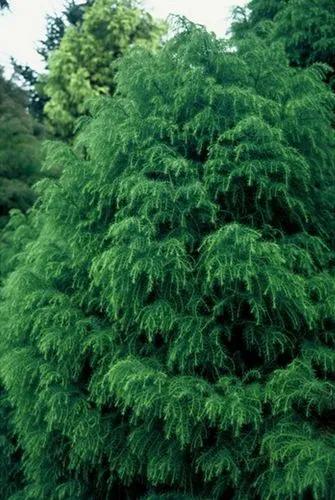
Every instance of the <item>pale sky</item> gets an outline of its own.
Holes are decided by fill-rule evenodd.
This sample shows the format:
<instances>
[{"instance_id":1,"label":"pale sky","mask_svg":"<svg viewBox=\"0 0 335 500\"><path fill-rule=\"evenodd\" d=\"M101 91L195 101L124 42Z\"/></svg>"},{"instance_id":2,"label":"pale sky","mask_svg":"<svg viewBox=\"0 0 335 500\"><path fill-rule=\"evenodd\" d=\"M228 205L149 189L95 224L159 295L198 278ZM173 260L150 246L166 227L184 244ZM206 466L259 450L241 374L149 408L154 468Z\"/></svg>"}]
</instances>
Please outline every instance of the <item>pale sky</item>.
<instances>
[{"instance_id":1,"label":"pale sky","mask_svg":"<svg viewBox=\"0 0 335 500\"><path fill-rule=\"evenodd\" d=\"M47 14L61 13L65 0L11 0L11 12L6 11L0 15L0 65L6 67L6 75L10 76L10 67L9 60L12 55L19 63L28 65L39 72L43 69L43 64L39 56L36 52L38 41L44 38L46 23L45 19ZM143 0L143 5L156 17L164 19L171 13L183 15L195 22L203 24L219 35L223 36L229 27L232 8L237 5L244 5L247 0Z\"/></svg>"}]
</instances>

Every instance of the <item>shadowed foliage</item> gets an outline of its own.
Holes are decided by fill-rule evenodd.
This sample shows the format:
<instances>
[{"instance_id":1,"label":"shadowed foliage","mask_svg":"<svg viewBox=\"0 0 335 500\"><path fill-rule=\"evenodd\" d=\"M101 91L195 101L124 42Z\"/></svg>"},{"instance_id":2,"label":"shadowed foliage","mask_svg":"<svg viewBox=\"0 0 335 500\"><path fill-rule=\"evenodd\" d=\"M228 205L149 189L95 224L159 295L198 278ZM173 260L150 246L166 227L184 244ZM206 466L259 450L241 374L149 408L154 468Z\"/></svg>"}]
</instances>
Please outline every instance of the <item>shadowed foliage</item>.
<instances>
[{"instance_id":1,"label":"shadowed foliage","mask_svg":"<svg viewBox=\"0 0 335 500\"><path fill-rule=\"evenodd\" d=\"M284 45L291 64L304 67L317 62L323 62L329 65L332 70L328 75L329 80L333 78L335 65L335 5L334 0L251 0L245 9L239 7L235 11L235 21L232 27L232 31L237 38L243 37L251 30L261 36L265 36L275 40L280 40Z\"/></svg>"},{"instance_id":2,"label":"shadowed foliage","mask_svg":"<svg viewBox=\"0 0 335 500\"><path fill-rule=\"evenodd\" d=\"M37 178L39 169L39 146L38 139L41 133L41 129L32 119L26 111L26 96L20 89L11 82L6 80L0 72L0 228L4 226L8 219L9 212L13 207L25 211L30 207L34 200L34 196L31 186Z\"/></svg>"}]
</instances>

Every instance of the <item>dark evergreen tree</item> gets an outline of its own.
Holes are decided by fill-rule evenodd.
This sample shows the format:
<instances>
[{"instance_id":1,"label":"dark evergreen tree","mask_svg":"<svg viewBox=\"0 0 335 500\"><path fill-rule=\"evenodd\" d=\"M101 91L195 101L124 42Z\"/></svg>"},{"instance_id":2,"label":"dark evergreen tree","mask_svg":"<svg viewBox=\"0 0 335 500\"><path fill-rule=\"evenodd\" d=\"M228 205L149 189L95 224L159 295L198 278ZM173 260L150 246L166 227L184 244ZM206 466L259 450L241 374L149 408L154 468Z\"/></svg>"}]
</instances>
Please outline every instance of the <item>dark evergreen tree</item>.
<instances>
[{"instance_id":1,"label":"dark evergreen tree","mask_svg":"<svg viewBox=\"0 0 335 500\"><path fill-rule=\"evenodd\" d=\"M0 72L0 229L7 222L9 212L13 207L25 211L31 206L34 200L34 196L31 185L36 181L39 169L39 144L38 140L41 133L41 128L32 119L26 111L26 97L23 91L10 81L6 80Z\"/></svg>"},{"instance_id":2,"label":"dark evergreen tree","mask_svg":"<svg viewBox=\"0 0 335 500\"><path fill-rule=\"evenodd\" d=\"M1 375L13 406L15 429L23 451L24 488L15 499L208 499L223 498L252 499L333 498L335 462L335 357L334 200L335 178L334 133L330 123L334 98L322 81L324 68L316 66L303 70L290 67L281 48L251 37L234 52L229 44L184 21L183 29L156 55L139 48L127 56L119 66L117 94L91 104L92 118L84 122L74 147L51 143L46 164L64 169L59 180L40 182L41 206L33 215L40 234L30 243L4 286L1 307Z\"/></svg>"},{"instance_id":3,"label":"dark evergreen tree","mask_svg":"<svg viewBox=\"0 0 335 500\"><path fill-rule=\"evenodd\" d=\"M335 66L335 0L251 0L245 9L237 8L235 12L235 22L232 29L236 37L242 37L252 29L260 35L265 35L283 42L292 65L307 66L315 62L323 62L329 65L334 70ZM335 75L333 70L330 77Z\"/></svg>"}]
</instances>

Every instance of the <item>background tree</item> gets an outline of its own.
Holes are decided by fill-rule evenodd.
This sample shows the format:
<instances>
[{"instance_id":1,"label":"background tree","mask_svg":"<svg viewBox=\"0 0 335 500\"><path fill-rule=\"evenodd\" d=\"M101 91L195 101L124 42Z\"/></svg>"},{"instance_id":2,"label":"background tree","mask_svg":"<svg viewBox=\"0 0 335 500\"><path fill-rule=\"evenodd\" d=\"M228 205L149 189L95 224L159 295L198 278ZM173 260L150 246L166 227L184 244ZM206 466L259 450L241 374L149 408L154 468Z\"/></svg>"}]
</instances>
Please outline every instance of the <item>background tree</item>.
<instances>
[{"instance_id":1,"label":"background tree","mask_svg":"<svg viewBox=\"0 0 335 500\"><path fill-rule=\"evenodd\" d=\"M234 9L235 22L232 25L232 29L235 35L243 36L251 29L253 29L261 23L265 21L273 21L276 15L287 6L289 0L250 0L244 8L239 6Z\"/></svg>"},{"instance_id":2,"label":"background tree","mask_svg":"<svg viewBox=\"0 0 335 500\"><path fill-rule=\"evenodd\" d=\"M44 76L39 74L28 65L22 65L13 58L11 58L11 62L13 70L13 79L18 86L24 90L28 98L28 108L30 113L35 119L41 123L43 122L44 114L44 107L48 99L44 91Z\"/></svg>"},{"instance_id":3,"label":"background tree","mask_svg":"<svg viewBox=\"0 0 335 500\"><path fill-rule=\"evenodd\" d=\"M102 98L91 106L92 119L85 123L73 147L50 144L47 165L63 167L61 179L40 182L41 206L35 213L39 231L4 286L1 307L1 374L14 409L15 429L21 444L26 485L18 498L149 498L242 498L281 499L308 496L318 499L332 499L335 462L334 409L335 332L334 223L333 217L335 176L334 135L331 123L334 96L322 81L322 66L303 70L290 67L281 49L252 36L237 49L185 21L183 30L156 54L142 48L131 52L119 66L114 98Z\"/></svg>"},{"instance_id":4,"label":"background tree","mask_svg":"<svg viewBox=\"0 0 335 500\"><path fill-rule=\"evenodd\" d=\"M70 0L65 4L63 12L59 15L51 15L47 16L47 26L45 38L41 41L37 51L44 61L46 65L46 73L48 69L48 60L52 52L58 48L68 26L77 26L81 23L85 9L93 4L94 0L88 0L79 4L72 0ZM45 74L39 74L30 67L26 65L21 64L12 57L12 64L15 78L17 79L19 85L23 87L28 94L29 98L29 109L33 116L40 121L43 121L44 115L44 107L49 98L45 93L44 89L45 83Z\"/></svg>"},{"instance_id":5,"label":"background tree","mask_svg":"<svg viewBox=\"0 0 335 500\"><path fill-rule=\"evenodd\" d=\"M81 22L68 27L60 43L59 49L52 52L48 62L49 70L46 80L45 92L49 99L45 107L45 112L58 136L65 138L72 135L75 121L84 112L86 99L95 95L113 93L115 86L115 66L113 62L121 57L127 48L135 44L146 45L153 48L158 47L165 29L165 25L154 20L151 15L140 8L137 2L130 0L96 0L91 7L85 9Z\"/></svg>"},{"instance_id":6,"label":"background tree","mask_svg":"<svg viewBox=\"0 0 335 500\"><path fill-rule=\"evenodd\" d=\"M305 67L316 62L323 62L335 69L335 37L334 33L335 17L335 3L328 0L251 0L245 9L238 8L235 12L235 22L232 29L236 37L240 37L247 33L250 29L254 30L259 34L267 34L270 28L271 37L284 43L290 62L294 65ZM328 78L332 78L334 74L333 70Z\"/></svg>"},{"instance_id":7,"label":"background tree","mask_svg":"<svg viewBox=\"0 0 335 500\"><path fill-rule=\"evenodd\" d=\"M36 125L26 110L27 103L25 93L12 82L6 80L0 72L0 227L4 226L8 219L9 212L13 207L25 211L30 207L34 200L34 196L31 186L37 179L39 168L39 144L38 140L41 133L41 127Z\"/></svg>"},{"instance_id":8,"label":"background tree","mask_svg":"<svg viewBox=\"0 0 335 500\"><path fill-rule=\"evenodd\" d=\"M47 16L47 27L46 36L39 47L38 52L43 58L46 64L51 53L58 48L68 26L76 26L82 23L84 13L87 8L93 5L95 0L87 0L81 3L77 3L73 0L68 0L65 5L61 15Z\"/></svg>"}]
</instances>

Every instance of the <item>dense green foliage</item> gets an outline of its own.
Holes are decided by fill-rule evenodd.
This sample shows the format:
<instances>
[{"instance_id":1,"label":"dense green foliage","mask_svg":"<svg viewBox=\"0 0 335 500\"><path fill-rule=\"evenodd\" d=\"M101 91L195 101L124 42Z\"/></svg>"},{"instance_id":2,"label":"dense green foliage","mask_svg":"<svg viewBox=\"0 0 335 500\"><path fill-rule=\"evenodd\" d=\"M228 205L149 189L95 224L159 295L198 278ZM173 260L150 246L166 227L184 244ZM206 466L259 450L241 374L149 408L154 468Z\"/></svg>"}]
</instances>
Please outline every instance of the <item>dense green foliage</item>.
<instances>
[{"instance_id":1,"label":"dense green foliage","mask_svg":"<svg viewBox=\"0 0 335 500\"><path fill-rule=\"evenodd\" d=\"M49 99L45 106L45 113L53 126L56 134L63 138L71 137L76 119L84 113L86 100L95 95L112 93L115 86L115 67L112 62L121 57L129 46L142 45L157 48L166 27L161 23L156 21L146 12L142 10L134 0L95 0L92 6L85 9L80 22L67 28L62 38L58 50L52 51L48 61L49 71L45 79L44 91Z\"/></svg>"},{"instance_id":2,"label":"dense green foliage","mask_svg":"<svg viewBox=\"0 0 335 500\"><path fill-rule=\"evenodd\" d=\"M39 158L40 154L39 141L41 133L41 127L36 124L27 112L27 97L12 81L7 81L0 72L0 287L7 275L14 268L19 252L23 249L26 240L23 236L29 239L32 237L32 231L23 229L28 225L23 224L24 214L36 199L31 186L37 179L39 175ZM11 417L11 408L4 390L0 386L0 497L6 499L21 485L21 468L16 440L14 436ZM8 225L9 214L14 208L16 211Z\"/></svg>"},{"instance_id":3,"label":"dense green foliage","mask_svg":"<svg viewBox=\"0 0 335 500\"><path fill-rule=\"evenodd\" d=\"M233 26L234 35L239 37L244 36L250 29L254 30L259 34L270 36L275 39L280 40L284 43L288 56L292 64L300 66L306 66L316 62L323 62L335 69L335 0L251 0L246 9L237 8L236 13L236 20Z\"/></svg>"},{"instance_id":4,"label":"dense green foliage","mask_svg":"<svg viewBox=\"0 0 335 500\"><path fill-rule=\"evenodd\" d=\"M44 91L44 84L43 77L29 66L20 64L17 60L12 57L11 62L13 70L13 78L16 82L18 86L24 90L28 99L28 110L32 117L40 123L43 123L44 113L44 107L48 99Z\"/></svg>"},{"instance_id":5,"label":"dense green foliage","mask_svg":"<svg viewBox=\"0 0 335 500\"><path fill-rule=\"evenodd\" d=\"M316 66L303 70L290 67L280 47L252 38L240 44L237 52L202 29L186 24L183 30L156 54L142 48L132 51L119 65L115 97L102 98L91 105L92 118L84 123L73 147L51 143L46 165L64 169L59 180L40 182L41 204L32 219L38 233L17 259L17 267L5 283L1 305L1 375L14 410L13 423L21 446L25 486L14 499L181 499L192 498L281 499L298 498L332 499L335 464L334 404L335 338L334 222L335 180L334 133L330 125L334 98L322 81L324 68Z\"/></svg>"},{"instance_id":6,"label":"dense green foliage","mask_svg":"<svg viewBox=\"0 0 335 500\"><path fill-rule=\"evenodd\" d=\"M23 479L20 447L16 437L12 417L12 407L3 386L0 386L0 491L1 499L7 500L19 490L23 483ZM30 222L30 218L29 214L24 214L18 210L13 210L8 224L1 230L0 237L0 286L2 286L10 272L15 268L20 259L21 254L28 242L32 241L37 234L34 227Z\"/></svg>"},{"instance_id":7,"label":"dense green foliage","mask_svg":"<svg viewBox=\"0 0 335 500\"><path fill-rule=\"evenodd\" d=\"M0 472L1 498L6 500L12 496L20 487L22 478L20 462L18 457L15 440L12 439L13 429L11 422L11 407L2 388L0 388Z\"/></svg>"},{"instance_id":8,"label":"dense green foliage","mask_svg":"<svg viewBox=\"0 0 335 500\"><path fill-rule=\"evenodd\" d=\"M34 195L31 186L37 178L39 167L39 147L38 140L41 130L33 121L26 110L26 98L23 92L10 81L6 80L0 72L0 229L7 222L9 212L13 207L25 211L30 207L34 199Z\"/></svg>"}]
</instances>

